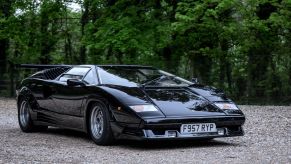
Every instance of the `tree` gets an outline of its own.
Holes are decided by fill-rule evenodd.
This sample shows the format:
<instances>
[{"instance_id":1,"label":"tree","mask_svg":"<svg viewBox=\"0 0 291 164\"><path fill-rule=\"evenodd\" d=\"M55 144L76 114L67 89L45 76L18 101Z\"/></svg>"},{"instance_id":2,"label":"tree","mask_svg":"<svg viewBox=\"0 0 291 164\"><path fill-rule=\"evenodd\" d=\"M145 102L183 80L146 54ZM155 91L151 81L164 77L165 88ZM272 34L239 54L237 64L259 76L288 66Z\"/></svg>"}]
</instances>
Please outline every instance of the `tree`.
<instances>
[{"instance_id":1,"label":"tree","mask_svg":"<svg viewBox=\"0 0 291 164\"><path fill-rule=\"evenodd\" d=\"M6 71L7 61L9 46L9 37L6 35L5 34L7 30L6 28L5 30L5 24L7 23L7 19L11 16L12 12L12 8L13 0L1 0L0 3L1 4L0 11L0 24L1 22L0 31L0 79L4 78L2 76Z\"/></svg>"}]
</instances>

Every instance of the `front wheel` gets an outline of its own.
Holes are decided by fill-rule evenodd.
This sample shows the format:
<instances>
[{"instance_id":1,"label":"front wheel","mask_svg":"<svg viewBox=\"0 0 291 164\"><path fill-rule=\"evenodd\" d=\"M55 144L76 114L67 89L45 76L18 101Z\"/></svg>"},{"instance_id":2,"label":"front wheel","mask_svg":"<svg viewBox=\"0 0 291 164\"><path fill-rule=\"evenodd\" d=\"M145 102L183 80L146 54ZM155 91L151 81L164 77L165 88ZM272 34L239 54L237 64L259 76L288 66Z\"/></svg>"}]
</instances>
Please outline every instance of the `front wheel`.
<instances>
[{"instance_id":1,"label":"front wheel","mask_svg":"<svg viewBox=\"0 0 291 164\"><path fill-rule=\"evenodd\" d=\"M89 125L88 129L91 137L94 142L99 145L110 145L114 140L113 134L110 125L110 117L109 112L107 108L104 104L100 102L101 103L98 102L93 105L90 111L90 115L88 123Z\"/></svg>"},{"instance_id":2,"label":"front wheel","mask_svg":"<svg viewBox=\"0 0 291 164\"><path fill-rule=\"evenodd\" d=\"M47 126L38 126L34 125L30 115L31 107L28 100L24 99L22 99L19 101L18 108L18 119L19 125L22 131L25 132L41 131L47 129Z\"/></svg>"}]
</instances>

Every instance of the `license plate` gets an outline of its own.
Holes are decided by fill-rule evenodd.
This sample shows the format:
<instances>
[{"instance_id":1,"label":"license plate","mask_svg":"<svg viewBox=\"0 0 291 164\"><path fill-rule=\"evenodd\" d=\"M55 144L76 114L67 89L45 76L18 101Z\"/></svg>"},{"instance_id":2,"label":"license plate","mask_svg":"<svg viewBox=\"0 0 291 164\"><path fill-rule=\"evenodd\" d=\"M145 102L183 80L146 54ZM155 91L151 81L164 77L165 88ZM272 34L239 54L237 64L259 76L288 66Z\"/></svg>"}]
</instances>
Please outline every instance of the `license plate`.
<instances>
[{"instance_id":1,"label":"license plate","mask_svg":"<svg viewBox=\"0 0 291 164\"><path fill-rule=\"evenodd\" d=\"M204 133L213 132L217 132L217 131L215 123L200 123L196 124L182 124L182 125L180 130L181 134L185 134L198 133Z\"/></svg>"}]
</instances>

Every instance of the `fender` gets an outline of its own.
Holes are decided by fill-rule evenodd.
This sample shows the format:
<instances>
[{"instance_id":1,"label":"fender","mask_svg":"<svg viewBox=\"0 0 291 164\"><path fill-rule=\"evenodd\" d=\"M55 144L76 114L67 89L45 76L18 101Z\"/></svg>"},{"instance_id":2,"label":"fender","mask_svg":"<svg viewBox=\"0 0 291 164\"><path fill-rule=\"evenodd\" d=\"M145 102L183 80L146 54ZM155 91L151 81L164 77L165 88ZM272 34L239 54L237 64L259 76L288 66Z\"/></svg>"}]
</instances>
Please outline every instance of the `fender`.
<instances>
[{"instance_id":1,"label":"fender","mask_svg":"<svg viewBox=\"0 0 291 164\"><path fill-rule=\"evenodd\" d=\"M18 93L16 98L17 100L17 106L19 109L19 104L22 99L22 98L27 100L28 101L31 108L30 112L31 114L31 119L34 120L36 119L36 112L35 112L38 108L39 110L39 105L36 100L32 93L28 87L25 86L21 88Z\"/></svg>"},{"instance_id":2,"label":"fender","mask_svg":"<svg viewBox=\"0 0 291 164\"><path fill-rule=\"evenodd\" d=\"M84 120L84 127L86 127L85 131L87 132L88 130L88 125L87 127L89 113L91 106L94 102L98 102L102 103L106 106L109 111L111 117L110 117L112 124L123 127L124 126L130 126L127 124L130 124L137 127L140 125L142 119L134 112L117 99L110 93L100 87L99 86L97 90L96 87L93 91L92 89L92 95L88 95L87 100L86 102L83 102L82 109L83 109L81 115L83 115L85 119ZM95 94L98 93L100 94Z\"/></svg>"}]
</instances>

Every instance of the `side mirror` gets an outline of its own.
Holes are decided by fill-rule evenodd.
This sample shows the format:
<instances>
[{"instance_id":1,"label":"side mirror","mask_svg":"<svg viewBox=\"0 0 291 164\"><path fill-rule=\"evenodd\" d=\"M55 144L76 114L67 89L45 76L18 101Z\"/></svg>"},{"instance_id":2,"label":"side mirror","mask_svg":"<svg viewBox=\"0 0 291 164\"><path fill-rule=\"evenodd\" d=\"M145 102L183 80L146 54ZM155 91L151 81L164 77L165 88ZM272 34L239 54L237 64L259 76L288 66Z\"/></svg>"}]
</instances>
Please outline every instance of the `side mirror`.
<instances>
[{"instance_id":1,"label":"side mirror","mask_svg":"<svg viewBox=\"0 0 291 164\"><path fill-rule=\"evenodd\" d=\"M198 78L192 78L191 81L192 82L195 84L199 84L199 82Z\"/></svg>"},{"instance_id":2,"label":"side mirror","mask_svg":"<svg viewBox=\"0 0 291 164\"><path fill-rule=\"evenodd\" d=\"M67 85L70 86L85 86L85 83L82 81L78 79L68 79L67 81Z\"/></svg>"}]
</instances>

